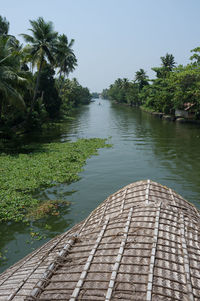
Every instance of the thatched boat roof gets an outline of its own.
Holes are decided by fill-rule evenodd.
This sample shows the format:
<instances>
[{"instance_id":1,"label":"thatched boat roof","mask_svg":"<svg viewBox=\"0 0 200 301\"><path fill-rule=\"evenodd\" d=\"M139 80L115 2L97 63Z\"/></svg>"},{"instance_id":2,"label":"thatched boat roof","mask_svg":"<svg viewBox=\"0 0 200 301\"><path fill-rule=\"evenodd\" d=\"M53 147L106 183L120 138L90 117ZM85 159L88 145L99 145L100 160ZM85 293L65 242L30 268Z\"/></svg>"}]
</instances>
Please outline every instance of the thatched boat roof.
<instances>
[{"instance_id":1,"label":"thatched boat roof","mask_svg":"<svg viewBox=\"0 0 200 301\"><path fill-rule=\"evenodd\" d=\"M127 186L110 196L83 221L65 233L53 239L20 261L0 275L0 300L6 301L55 300L65 301L84 300L103 300L108 301L127 300L150 301L165 300L196 301L200 299L200 213L195 207L169 188L149 180L134 183Z\"/></svg>"}]
</instances>

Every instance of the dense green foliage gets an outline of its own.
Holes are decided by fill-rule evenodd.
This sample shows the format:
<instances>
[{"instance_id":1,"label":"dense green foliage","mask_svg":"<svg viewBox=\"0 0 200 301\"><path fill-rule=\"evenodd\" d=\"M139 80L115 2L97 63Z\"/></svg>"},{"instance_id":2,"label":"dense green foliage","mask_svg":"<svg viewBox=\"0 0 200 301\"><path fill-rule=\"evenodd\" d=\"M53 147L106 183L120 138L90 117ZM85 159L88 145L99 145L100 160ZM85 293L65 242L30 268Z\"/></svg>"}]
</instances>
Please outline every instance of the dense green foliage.
<instances>
[{"instance_id":1,"label":"dense green foliage","mask_svg":"<svg viewBox=\"0 0 200 301\"><path fill-rule=\"evenodd\" d=\"M68 76L77 66L77 60L72 47L75 40L68 41L66 34L59 35L54 29L52 22L46 22L41 16L36 20L30 20L30 34L21 34L27 44L25 46L21 45L15 37L8 34L9 30L9 22L4 18L0 16L0 120L1 134L4 132L8 133L16 132L21 129L29 130L36 126L40 126L45 122L54 118L60 118L65 115L69 115L69 109L76 107L80 104L85 104L90 102L91 96L88 89L81 86L75 79L69 81Z\"/></svg>"},{"instance_id":2,"label":"dense green foliage","mask_svg":"<svg viewBox=\"0 0 200 301\"><path fill-rule=\"evenodd\" d=\"M149 80L143 68L136 72L135 77L133 81L129 81L126 79L117 79L114 84L110 85L109 89L103 90L102 95L103 97L107 97L119 103L124 103L130 105L141 105L148 110L168 114L175 115L175 109L184 110L185 106L189 104L192 105L192 110L195 119L200 119L200 46L191 51L195 53L191 57L192 62L185 66L180 65L176 67L173 55L167 53L165 57L161 57L161 67L153 67L152 69L156 74L156 78Z\"/></svg>"},{"instance_id":3,"label":"dense green foliage","mask_svg":"<svg viewBox=\"0 0 200 301\"><path fill-rule=\"evenodd\" d=\"M97 92L93 92L92 94L92 98L99 98L99 93Z\"/></svg>"},{"instance_id":4,"label":"dense green foliage","mask_svg":"<svg viewBox=\"0 0 200 301\"><path fill-rule=\"evenodd\" d=\"M67 79L66 78L62 86L61 93L62 102L61 107L61 111L63 114L67 114L67 112L69 112L71 108L76 107L80 104L88 104L90 101L92 97L88 89L81 86L75 78L71 80ZM57 84L59 85L59 81Z\"/></svg>"},{"instance_id":5,"label":"dense green foliage","mask_svg":"<svg viewBox=\"0 0 200 301\"><path fill-rule=\"evenodd\" d=\"M54 186L59 183L70 183L79 179L78 173L82 170L82 167L85 163L87 158L98 153L96 149L109 146L104 139L95 139L81 139L75 142L42 144L35 152L30 146L23 150L23 152L14 155L2 154L0 156L0 184L1 188L0 193L0 221L19 221L23 220L28 216L36 216L41 217L41 213L49 213L49 211L54 209L54 203L49 200L42 202L32 196L37 189L40 189Z\"/></svg>"},{"instance_id":6,"label":"dense green foliage","mask_svg":"<svg viewBox=\"0 0 200 301\"><path fill-rule=\"evenodd\" d=\"M4 19L1 15L0 18L0 35L7 35L9 30L9 23L6 19L4 16Z\"/></svg>"}]
</instances>

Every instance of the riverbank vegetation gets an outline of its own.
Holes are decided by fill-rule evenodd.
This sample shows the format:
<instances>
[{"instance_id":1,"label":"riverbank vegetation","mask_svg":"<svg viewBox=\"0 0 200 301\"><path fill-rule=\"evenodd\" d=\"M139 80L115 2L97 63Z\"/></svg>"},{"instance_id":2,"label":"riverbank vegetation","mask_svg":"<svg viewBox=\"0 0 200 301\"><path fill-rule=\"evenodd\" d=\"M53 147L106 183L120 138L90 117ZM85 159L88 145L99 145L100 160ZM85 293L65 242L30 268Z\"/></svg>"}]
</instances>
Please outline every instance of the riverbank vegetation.
<instances>
[{"instance_id":1,"label":"riverbank vegetation","mask_svg":"<svg viewBox=\"0 0 200 301\"><path fill-rule=\"evenodd\" d=\"M75 142L59 143L52 143L48 144L24 146L20 153L14 154L0 154L0 184L1 188L0 193L0 222L15 221L23 221L28 219L39 218L49 214L58 215L59 213L59 207L65 201L61 200L44 200L42 201L33 196L39 190L58 185L60 183L70 183L76 181L80 178L79 173L86 161L86 159L93 155L97 154L97 148L109 147L109 146L104 139L92 138L94 139L81 139Z\"/></svg>"},{"instance_id":2,"label":"riverbank vegetation","mask_svg":"<svg viewBox=\"0 0 200 301\"><path fill-rule=\"evenodd\" d=\"M81 86L76 79L69 80L68 76L74 70L77 65L77 59L73 51L74 39L69 40L65 34L60 34L54 30L53 22L46 22L41 16L36 20L30 20L30 34L20 34L26 43L24 46L15 36L9 34L9 23L5 17L0 16L0 136L4 137L8 137L15 133L22 131L30 131L35 127L39 127L43 124L55 119L61 119L69 115L71 110L81 104L86 104L90 102L91 96L88 89Z\"/></svg>"},{"instance_id":3,"label":"riverbank vegetation","mask_svg":"<svg viewBox=\"0 0 200 301\"><path fill-rule=\"evenodd\" d=\"M0 15L0 138L2 138L0 158L0 222L17 221L41 218L46 215L59 215L59 206L68 203L62 200L39 200L36 196L38 191L63 183L70 183L78 180L80 172L88 157L97 153L97 149L107 145L104 139L81 139L75 142L33 144L34 139L29 139L29 145L11 143L11 148L5 148L10 142L19 140L29 133L39 132L38 128L51 131L51 126L58 123L63 119L71 117L72 111L80 105L89 103L92 97L88 89L81 86L75 78L71 80L67 78L77 65L77 59L73 51L74 39L68 40L67 35L56 32L52 22L46 22L41 16L36 20L30 20L29 34L20 34L26 43L22 45L16 37L9 34L9 22Z\"/></svg>"},{"instance_id":4,"label":"riverbank vegetation","mask_svg":"<svg viewBox=\"0 0 200 301\"><path fill-rule=\"evenodd\" d=\"M107 89L103 90L102 95L104 97L123 104L141 106L146 110L152 112L160 112L164 114L170 114L171 116L180 115L189 116L188 111L194 120L200 120L200 46L192 50L193 54L190 58L190 62L185 66L181 65L177 66L173 55L168 53L163 57L161 57L161 66L152 68L156 75L155 79L149 79L144 70L142 69L136 72L134 80L130 81L126 78L118 79Z\"/></svg>"}]
</instances>

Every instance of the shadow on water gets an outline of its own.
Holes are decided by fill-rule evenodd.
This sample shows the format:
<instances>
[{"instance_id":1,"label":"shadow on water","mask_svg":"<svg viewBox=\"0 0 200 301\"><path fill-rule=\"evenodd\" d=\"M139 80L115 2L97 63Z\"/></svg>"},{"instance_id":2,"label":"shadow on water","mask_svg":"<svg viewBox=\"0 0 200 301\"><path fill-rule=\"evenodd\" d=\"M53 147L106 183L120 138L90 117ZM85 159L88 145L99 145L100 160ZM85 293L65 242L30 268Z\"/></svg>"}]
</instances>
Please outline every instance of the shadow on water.
<instances>
[{"instance_id":1,"label":"shadow on water","mask_svg":"<svg viewBox=\"0 0 200 301\"><path fill-rule=\"evenodd\" d=\"M70 133L73 123L77 123L84 111L87 111L87 106L83 106L78 109L74 110L71 117L64 121L60 122L49 123L45 125L43 129L36 129L31 132L21 134L17 136L14 136L10 139L0 138L0 153L6 153L10 154L19 153L25 153L43 151L43 146L45 143L58 142L68 141L68 133Z\"/></svg>"},{"instance_id":2,"label":"shadow on water","mask_svg":"<svg viewBox=\"0 0 200 301\"><path fill-rule=\"evenodd\" d=\"M1 139L0 142L0 153L14 154L21 153L39 152L43 151L43 147L45 143L56 142L60 141L62 134L64 129L62 124L53 124L55 125L51 125L49 132L47 129L42 131L38 129L33 132L20 135L19 137L15 136L11 139ZM67 125L65 124L65 125L67 129Z\"/></svg>"}]
</instances>

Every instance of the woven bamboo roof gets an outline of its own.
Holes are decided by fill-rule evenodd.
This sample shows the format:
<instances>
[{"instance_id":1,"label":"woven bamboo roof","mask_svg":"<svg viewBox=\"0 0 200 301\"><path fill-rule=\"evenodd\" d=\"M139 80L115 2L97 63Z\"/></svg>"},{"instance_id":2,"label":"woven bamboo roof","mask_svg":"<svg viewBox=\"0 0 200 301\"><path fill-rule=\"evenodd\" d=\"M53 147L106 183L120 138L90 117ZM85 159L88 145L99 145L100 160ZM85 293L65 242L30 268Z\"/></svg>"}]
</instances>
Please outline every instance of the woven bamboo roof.
<instances>
[{"instance_id":1,"label":"woven bamboo roof","mask_svg":"<svg viewBox=\"0 0 200 301\"><path fill-rule=\"evenodd\" d=\"M20 261L0 275L0 301L29 301L33 300L48 301L57 300L61 301L90 300L96 301L101 300L109 301L128 300L147 301L168 300L195 301L200 300L200 213L195 207L169 188L149 180L136 182L125 187L110 196L83 221L65 233L53 239Z\"/></svg>"}]
</instances>

